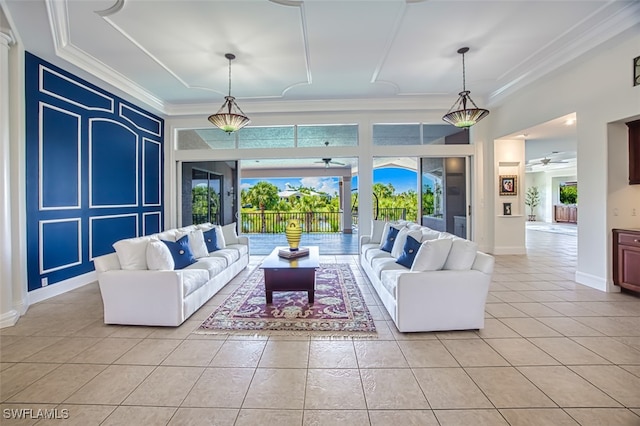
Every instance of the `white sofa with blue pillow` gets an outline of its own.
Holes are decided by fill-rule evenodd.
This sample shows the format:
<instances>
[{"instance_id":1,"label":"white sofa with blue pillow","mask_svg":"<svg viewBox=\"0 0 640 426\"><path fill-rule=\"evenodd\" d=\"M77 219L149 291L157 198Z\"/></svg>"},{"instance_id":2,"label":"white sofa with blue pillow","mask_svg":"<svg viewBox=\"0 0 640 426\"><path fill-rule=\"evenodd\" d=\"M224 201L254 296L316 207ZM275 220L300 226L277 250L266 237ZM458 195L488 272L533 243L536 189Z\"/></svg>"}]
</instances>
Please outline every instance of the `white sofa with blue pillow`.
<instances>
[{"instance_id":1,"label":"white sofa with blue pillow","mask_svg":"<svg viewBox=\"0 0 640 426\"><path fill-rule=\"evenodd\" d=\"M493 271L494 257L478 251L476 243L445 232L441 232L410 222L393 223L374 221L371 235L360 237L360 263L391 318L400 332L417 332L480 329L484 328L485 306Z\"/></svg>"},{"instance_id":2,"label":"white sofa with blue pillow","mask_svg":"<svg viewBox=\"0 0 640 426\"><path fill-rule=\"evenodd\" d=\"M211 224L194 225L147 236L122 240L113 245L116 252L94 258L94 262L104 306L104 323L109 324L121 324L155 326L179 326L247 266L249 261L249 239L244 236L237 236L234 223L223 226L215 226Z\"/></svg>"}]
</instances>

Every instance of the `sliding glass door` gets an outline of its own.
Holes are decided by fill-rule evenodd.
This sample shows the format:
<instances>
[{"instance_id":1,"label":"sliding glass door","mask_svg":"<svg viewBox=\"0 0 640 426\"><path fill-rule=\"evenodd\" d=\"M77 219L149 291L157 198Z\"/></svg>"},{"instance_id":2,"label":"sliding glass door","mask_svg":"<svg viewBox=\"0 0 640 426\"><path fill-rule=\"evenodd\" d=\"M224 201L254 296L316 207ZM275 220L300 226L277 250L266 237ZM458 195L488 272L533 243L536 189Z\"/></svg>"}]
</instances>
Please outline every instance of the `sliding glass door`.
<instances>
[{"instance_id":1,"label":"sliding glass door","mask_svg":"<svg viewBox=\"0 0 640 426\"><path fill-rule=\"evenodd\" d=\"M440 231L445 231L463 238L468 238L471 234L469 189L469 162L467 157L430 157L421 159L420 169L421 203L421 225Z\"/></svg>"}]
</instances>

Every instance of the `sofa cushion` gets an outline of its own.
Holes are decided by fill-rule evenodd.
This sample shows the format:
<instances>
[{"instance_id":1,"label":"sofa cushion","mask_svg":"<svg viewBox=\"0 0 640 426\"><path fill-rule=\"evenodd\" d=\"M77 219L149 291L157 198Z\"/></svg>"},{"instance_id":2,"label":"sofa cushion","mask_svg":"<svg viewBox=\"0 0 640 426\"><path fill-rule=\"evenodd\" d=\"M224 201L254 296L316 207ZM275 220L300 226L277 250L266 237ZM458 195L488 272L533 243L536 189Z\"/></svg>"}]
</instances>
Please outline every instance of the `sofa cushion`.
<instances>
[{"instance_id":1,"label":"sofa cushion","mask_svg":"<svg viewBox=\"0 0 640 426\"><path fill-rule=\"evenodd\" d=\"M146 270L148 269L146 257L147 246L152 237L142 237L120 240L113 244L115 250L122 269L125 270Z\"/></svg>"},{"instance_id":2,"label":"sofa cushion","mask_svg":"<svg viewBox=\"0 0 640 426\"><path fill-rule=\"evenodd\" d=\"M233 249L238 251L240 257L241 256L246 255L249 253L249 249L248 245L244 244L229 244L231 245L227 245L227 249Z\"/></svg>"},{"instance_id":3,"label":"sofa cushion","mask_svg":"<svg viewBox=\"0 0 640 426\"><path fill-rule=\"evenodd\" d=\"M422 243L414 260L411 270L414 271L429 271L442 269L447 259L452 243L452 239L446 238L442 239L430 240Z\"/></svg>"},{"instance_id":4,"label":"sofa cushion","mask_svg":"<svg viewBox=\"0 0 640 426\"><path fill-rule=\"evenodd\" d=\"M186 235L174 242L164 240L160 240L165 244L166 244L172 256L174 261L175 269L182 269L191 264L197 262L190 248L189 243L188 237Z\"/></svg>"},{"instance_id":5,"label":"sofa cushion","mask_svg":"<svg viewBox=\"0 0 640 426\"><path fill-rule=\"evenodd\" d=\"M391 253L392 249L400 229L392 226L389 226L383 238L383 242L382 240L380 249L387 252Z\"/></svg>"},{"instance_id":6,"label":"sofa cushion","mask_svg":"<svg viewBox=\"0 0 640 426\"><path fill-rule=\"evenodd\" d=\"M157 240L153 240L148 243L146 251L146 258L149 271L150 270L173 270L175 266L174 260L168 247L161 241Z\"/></svg>"},{"instance_id":7,"label":"sofa cushion","mask_svg":"<svg viewBox=\"0 0 640 426\"><path fill-rule=\"evenodd\" d=\"M208 251L202 229L195 229L190 231L184 232L186 231L179 230L176 236L176 241L186 235L188 237L189 245L193 254L196 259L208 256Z\"/></svg>"},{"instance_id":8,"label":"sofa cushion","mask_svg":"<svg viewBox=\"0 0 640 426\"><path fill-rule=\"evenodd\" d=\"M182 286L183 297L186 297L195 291L203 286L209 281L208 277L209 275L207 271L203 269L184 269L179 272L182 274Z\"/></svg>"},{"instance_id":9,"label":"sofa cushion","mask_svg":"<svg viewBox=\"0 0 640 426\"><path fill-rule=\"evenodd\" d=\"M222 258L214 257L206 257L197 260L196 262L186 267L185 269L202 269L207 270L209 279L212 279L225 269L226 265L226 261Z\"/></svg>"},{"instance_id":10,"label":"sofa cushion","mask_svg":"<svg viewBox=\"0 0 640 426\"><path fill-rule=\"evenodd\" d=\"M391 257L390 253L389 253L378 248L371 248L365 253L365 257L366 261L370 264L374 258L389 258Z\"/></svg>"},{"instance_id":11,"label":"sofa cushion","mask_svg":"<svg viewBox=\"0 0 640 426\"><path fill-rule=\"evenodd\" d=\"M477 252L477 243L461 238L454 238L452 241L452 245L446 261L443 267L446 270L470 270L475 260Z\"/></svg>"},{"instance_id":12,"label":"sofa cushion","mask_svg":"<svg viewBox=\"0 0 640 426\"><path fill-rule=\"evenodd\" d=\"M209 254L210 257L214 257L224 259L226 263L225 267L230 265L234 262L238 260L240 257L239 251L235 249L231 248L226 248L224 249L218 250Z\"/></svg>"},{"instance_id":13,"label":"sofa cushion","mask_svg":"<svg viewBox=\"0 0 640 426\"><path fill-rule=\"evenodd\" d=\"M392 270L398 270L407 271L407 268L401 265L397 264L395 259L391 257L385 258L374 258L371 265L374 272L379 279L383 271Z\"/></svg>"},{"instance_id":14,"label":"sofa cushion","mask_svg":"<svg viewBox=\"0 0 640 426\"><path fill-rule=\"evenodd\" d=\"M421 242L412 236L410 234L406 239L401 255L397 259L397 263L407 268L411 269L415 258L421 246Z\"/></svg>"},{"instance_id":15,"label":"sofa cushion","mask_svg":"<svg viewBox=\"0 0 640 426\"><path fill-rule=\"evenodd\" d=\"M373 243L378 243L378 244L382 241L383 235L384 230L385 232L385 227L386 221L376 220L372 220L372 226L371 237L370 241Z\"/></svg>"},{"instance_id":16,"label":"sofa cushion","mask_svg":"<svg viewBox=\"0 0 640 426\"><path fill-rule=\"evenodd\" d=\"M362 254L366 254L370 249L375 249L379 250L379 243L375 242L376 243L371 243L363 244L360 249Z\"/></svg>"}]
</instances>

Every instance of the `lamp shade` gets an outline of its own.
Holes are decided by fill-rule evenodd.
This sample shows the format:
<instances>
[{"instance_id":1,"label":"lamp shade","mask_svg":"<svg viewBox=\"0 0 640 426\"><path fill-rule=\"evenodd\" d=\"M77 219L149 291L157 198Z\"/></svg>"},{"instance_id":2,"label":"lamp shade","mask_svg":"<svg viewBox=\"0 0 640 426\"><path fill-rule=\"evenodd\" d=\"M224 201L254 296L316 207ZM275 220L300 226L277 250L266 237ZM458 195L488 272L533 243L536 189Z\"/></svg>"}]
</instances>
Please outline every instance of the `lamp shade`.
<instances>
[{"instance_id":1,"label":"lamp shade","mask_svg":"<svg viewBox=\"0 0 640 426\"><path fill-rule=\"evenodd\" d=\"M250 120L237 105L233 96L226 96L224 103L218 111L218 112L208 117L208 120L214 125L227 133L232 133L242 128L248 124Z\"/></svg>"},{"instance_id":2,"label":"lamp shade","mask_svg":"<svg viewBox=\"0 0 640 426\"><path fill-rule=\"evenodd\" d=\"M449 111L443 116L443 120L448 123L460 128L469 128L488 115L489 111L485 109L481 109L477 107L469 95L469 91L464 91L459 93L459 98ZM467 100L473 105L473 108L467 108Z\"/></svg>"}]
</instances>

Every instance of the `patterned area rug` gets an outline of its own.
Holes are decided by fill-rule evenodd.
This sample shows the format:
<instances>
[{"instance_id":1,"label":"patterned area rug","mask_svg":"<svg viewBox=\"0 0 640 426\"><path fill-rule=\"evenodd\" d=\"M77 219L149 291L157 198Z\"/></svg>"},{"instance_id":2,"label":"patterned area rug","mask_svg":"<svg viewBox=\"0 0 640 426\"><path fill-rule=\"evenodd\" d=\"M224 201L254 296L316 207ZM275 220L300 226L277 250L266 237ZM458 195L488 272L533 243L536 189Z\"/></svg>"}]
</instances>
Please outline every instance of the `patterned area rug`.
<instances>
[{"instance_id":1,"label":"patterned area rug","mask_svg":"<svg viewBox=\"0 0 640 426\"><path fill-rule=\"evenodd\" d=\"M322 264L316 272L315 303L309 305L307 291L273 292L273 304L266 305L264 282L264 272L257 268L236 291L232 293L202 324L195 332L201 334L301 335L340 337L368 337L377 335L375 326L349 264Z\"/></svg>"}]
</instances>

